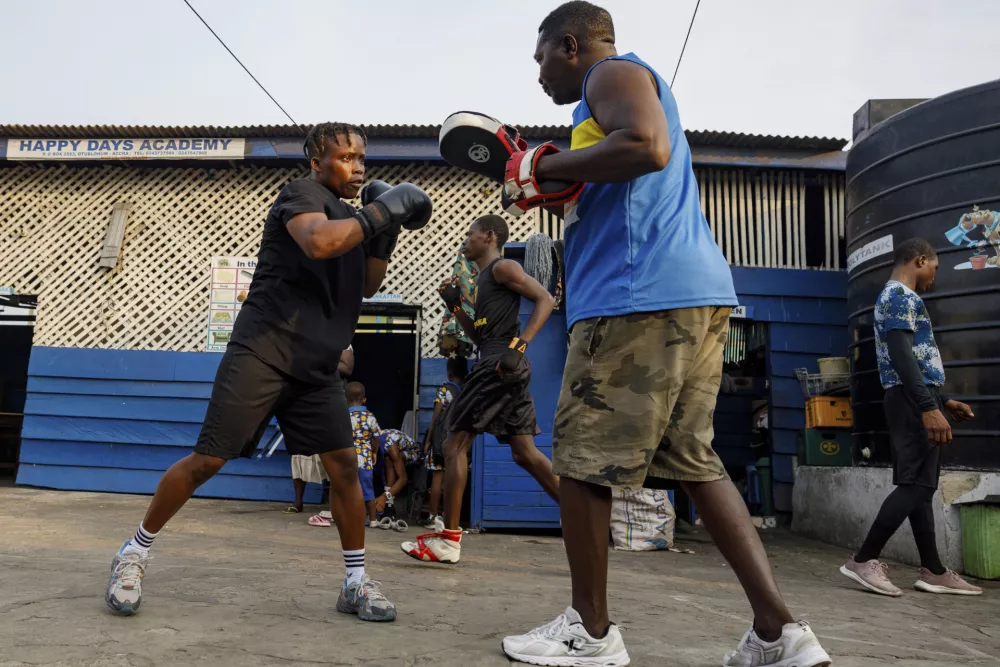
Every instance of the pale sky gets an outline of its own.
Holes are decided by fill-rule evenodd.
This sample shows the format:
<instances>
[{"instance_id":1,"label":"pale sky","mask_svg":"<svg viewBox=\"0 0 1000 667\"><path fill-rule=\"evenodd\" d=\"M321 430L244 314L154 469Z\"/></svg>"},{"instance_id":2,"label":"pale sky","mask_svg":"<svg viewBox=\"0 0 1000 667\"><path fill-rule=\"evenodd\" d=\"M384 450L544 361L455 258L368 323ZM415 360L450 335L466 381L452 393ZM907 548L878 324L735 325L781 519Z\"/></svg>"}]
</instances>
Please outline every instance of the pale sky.
<instances>
[{"instance_id":1,"label":"pale sky","mask_svg":"<svg viewBox=\"0 0 1000 667\"><path fill-rule=\"evenodd\" d=\"M572 107L557 107L542 93L532 57L538 24L559 0L362 0L191 0L192 4L299 123L333 120L372 124L437 124L454 110L479 110L514 125L569 124ZM674 90L685 129L850 138L852 114L869 98L929 97L998 77L995 38L1000 32L1000 0L703 0ZM0 72L5 89L0 98L0 124L260 125L289 122L180 0L1 0ZM634 51L670 81L696 0L604 0L615 21L619 53Z\"/></svg>"}]
</instances>

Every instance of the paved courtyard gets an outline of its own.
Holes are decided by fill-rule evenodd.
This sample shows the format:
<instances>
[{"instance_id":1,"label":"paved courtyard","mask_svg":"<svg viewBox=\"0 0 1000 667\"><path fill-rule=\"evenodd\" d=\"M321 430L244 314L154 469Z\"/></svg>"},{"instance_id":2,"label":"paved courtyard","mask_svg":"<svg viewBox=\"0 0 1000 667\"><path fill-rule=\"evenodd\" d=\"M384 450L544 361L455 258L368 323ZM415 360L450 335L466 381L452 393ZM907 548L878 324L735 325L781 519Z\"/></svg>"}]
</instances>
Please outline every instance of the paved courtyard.
<instances>
[{"instance_id":1,"label":"paved courtyard","mask_svg":"<svg viewBox=\"0 0 1000 667\"><path fill-rule=\"evenodd\" d=\"M138 616L119 619L106 609L102 596L112 555L140 519L148 497L0 488L0 666L106 667L188 665L239 667L314 665L509 665L499 648L503 635L525 631L561 612L568 602L568 572L559 538L504 534L468 535L464 542L464 560L457 566L423 566L399 552L400 533L369 532L368 569L398 606L399 620L392 624L365 624L333 610L344 568L334 530L306 526L307 515L284 516L278 504L204 500L191 501L158 538L144 584L144 603ZM969 665L1000 665L1000 585L988 582L982 598L937 597L910 590L914 569L896 565L892 575L908 593L898 601L858 591L836 571L848 552L772 530L763 534L782 588L795 614L811 622L839 667ZM749 621L749 609L731 571L714 548L696 534L680 544L697 553L611 553L612 617L622 625L634 665L718 666L725 652L734 648Z\"/></svg>"}]
</instances>

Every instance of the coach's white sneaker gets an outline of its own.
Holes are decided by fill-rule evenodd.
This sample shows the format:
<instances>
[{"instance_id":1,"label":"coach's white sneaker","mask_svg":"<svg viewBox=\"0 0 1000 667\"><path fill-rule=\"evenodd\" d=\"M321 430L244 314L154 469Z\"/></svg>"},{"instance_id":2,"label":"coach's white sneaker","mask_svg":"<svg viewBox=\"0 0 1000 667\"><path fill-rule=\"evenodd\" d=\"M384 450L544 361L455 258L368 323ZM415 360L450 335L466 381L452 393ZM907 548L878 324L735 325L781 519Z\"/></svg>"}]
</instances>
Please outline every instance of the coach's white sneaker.
<instances>
[{"instance_id":1,"label":"coach's white sneaker","mask_svg":"<svg viewBox=\"0 0 1000 667\"><path fill-rule=\"evenodd\" d=\"M736 651L727 654L722 667L828 667L831 663L831 659L821 647L817 638L806 622L785 624L780 638L773 642L767 642L759 637L752 626L744 636Z\"/></svg>"},{"instance_id":2,"label":"coach's white sneaker","mask_svg":"<svg viewBox=\"0 0 1000 667\"><path fill-rule=\"evenodd\" d=\"M584 628L580 616L571 606L552 621L524 635L506 637L502 643L503 651L513 660L536 665L559 667L622 667L629 664L630 660L618 627L612 623L605 638L593 639Z\"/></svg>"}]
</instances>

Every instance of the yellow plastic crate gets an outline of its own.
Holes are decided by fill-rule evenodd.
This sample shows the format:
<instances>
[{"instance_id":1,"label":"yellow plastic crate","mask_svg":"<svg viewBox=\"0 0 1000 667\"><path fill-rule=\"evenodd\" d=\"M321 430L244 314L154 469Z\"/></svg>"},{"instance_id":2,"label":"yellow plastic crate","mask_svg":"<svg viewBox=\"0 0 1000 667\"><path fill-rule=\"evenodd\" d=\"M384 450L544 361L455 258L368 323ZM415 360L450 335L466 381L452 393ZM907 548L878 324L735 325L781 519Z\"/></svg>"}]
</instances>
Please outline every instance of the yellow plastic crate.
<instances>
[{"instance_id":1,"label":"yellow plastic crate","mask_svg":"<svg viewBox=\"0 0 1000 667\"><path fill-rule=\"evenodd\" d=\"M851 428L853 424L853 414L849 397L821 397L810 398L806 400L806 428Z\"/></svg>"}]
</instances>

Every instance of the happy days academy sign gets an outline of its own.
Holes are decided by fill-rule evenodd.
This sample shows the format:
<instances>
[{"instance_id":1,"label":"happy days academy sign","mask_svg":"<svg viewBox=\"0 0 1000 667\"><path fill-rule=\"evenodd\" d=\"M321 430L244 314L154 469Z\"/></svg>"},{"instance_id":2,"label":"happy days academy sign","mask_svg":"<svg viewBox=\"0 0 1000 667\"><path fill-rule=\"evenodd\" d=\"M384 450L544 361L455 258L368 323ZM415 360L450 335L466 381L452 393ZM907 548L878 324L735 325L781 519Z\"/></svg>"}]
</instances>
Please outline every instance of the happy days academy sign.
<instances>
[{"instance_id":1,"label":"happy days academy sign","mask_svg":"<svg viewBox=\"0 0 1000 667\"><path fill-rule=\"evenodd\" d=\"M160 159L244 159L245 140L241 138L169 138L83 139L14 139L7 139L7 151L6 156L8 160L113 160Z\"/></svg>"}]
</instances>

